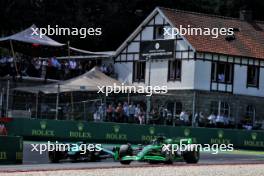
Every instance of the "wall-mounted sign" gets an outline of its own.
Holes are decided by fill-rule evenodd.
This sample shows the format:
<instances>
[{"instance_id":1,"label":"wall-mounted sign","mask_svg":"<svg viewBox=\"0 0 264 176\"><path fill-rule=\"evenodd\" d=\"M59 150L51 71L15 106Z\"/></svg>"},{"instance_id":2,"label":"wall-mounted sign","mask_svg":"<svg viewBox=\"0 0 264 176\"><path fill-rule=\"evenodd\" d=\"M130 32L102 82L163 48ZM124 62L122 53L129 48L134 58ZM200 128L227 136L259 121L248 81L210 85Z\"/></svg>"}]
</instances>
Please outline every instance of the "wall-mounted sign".
<instances>
[{"instance_id":1,"label":"wall-mounted sign","mask_svg":"<svg viewBox=\"0 0 264 176\"><path fill-rule=\"evenodd\" d=\"M157 40L155 41L142 41L140 44L140 59L143 60L147 59L148 57L152 59L156 59L173 58L174 56L174 48L175 50L174 44L174 40Z\"/></svg>"}]
</instances>

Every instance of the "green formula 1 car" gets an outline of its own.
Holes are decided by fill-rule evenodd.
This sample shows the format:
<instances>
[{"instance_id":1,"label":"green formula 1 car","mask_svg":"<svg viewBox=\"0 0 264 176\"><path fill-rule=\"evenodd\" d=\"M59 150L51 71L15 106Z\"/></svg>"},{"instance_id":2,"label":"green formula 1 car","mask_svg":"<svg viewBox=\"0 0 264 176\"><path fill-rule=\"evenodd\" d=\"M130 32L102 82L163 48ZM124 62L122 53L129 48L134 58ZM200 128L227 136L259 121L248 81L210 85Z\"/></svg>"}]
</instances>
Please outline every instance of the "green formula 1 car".
<instances>
[{"instance_id":1,"label":"green formula 1 car","mask_svg":"<svg viewBox=\"0 0 264 176\"><path fill-rule=\"evenodd\" d=\"M175 161L184 161L187 163L197 163L199 160L200 156L200 152L199 148L197 149L193 143L192 145L192 139L181 139L177 140L167 139L164 137L157 137L157 138L150 143L150 144L143 147L142 145L133 148L130 144L122 145L120 147L116 147L115 149L116 153L115 158L119 160L121 164L129 164L133 161L137 161L148 162L152 164L157 163L161 163L172 164L174 160ZM185 144L185 146L188 146L188 150L175 150L175 145Z\"/></svg>"},{"instance_id":2,"label":"green formula 1 car","mask_svg":"<svg viewBox=\"0 0 264 176\"><path fill-rule=\"evenodd\" d=\"M66 149L62 151L52 150L54 151L49 151L48 154L50 162L55 163L57 163L61 161L62 160L70 160L74 162L77 161L99 161L102 159L111 158L115 155L114 154L112 151L98 147L93 151L89 151L88 149L85 150L84 146L87 145L89 145L84 142L79 142L75 143L60 143L61 145L65 144L66 146L69 145L68 147L61 147Z\"/></svg>"}]
</instances>

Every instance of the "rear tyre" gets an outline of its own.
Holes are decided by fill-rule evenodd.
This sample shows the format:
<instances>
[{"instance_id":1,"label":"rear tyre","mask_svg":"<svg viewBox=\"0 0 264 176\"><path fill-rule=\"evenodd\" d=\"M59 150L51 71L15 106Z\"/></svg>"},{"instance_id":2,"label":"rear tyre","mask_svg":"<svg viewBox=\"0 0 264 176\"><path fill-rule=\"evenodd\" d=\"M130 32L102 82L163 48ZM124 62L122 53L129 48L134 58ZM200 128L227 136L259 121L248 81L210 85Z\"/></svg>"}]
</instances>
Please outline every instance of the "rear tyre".
<instances>
[{"instance_id":1,"label":"rear tyre","mask_svg":"<svg viewBox=\"0 0 264 176\"><path fill-rule=\"evenodd\" d=\"M173 160L170 159L164 162L166 164L173 164Z\"/></svg>"},{"instance_id":2,"label":"rear tyre","mask_svg":"<svg viewBox=\"0 0 264 176\"><path fill-rule=\"evenodd\" d=\"M173 156L171 152L167 151L165 154L166 161L163 163L168 164L173 164Z\"/></svg>"},{"instance_id":3,"label":"rear tyre","mask_svg":"<svg viewBox=\"0 0 264 176\"><path fill-rule=\"evenodd\" d=\"M131 163L131 160L123 160L121 159L125 156L131 156L133 152L131 146L129 145L121 145L119 151L119 159L121 164L127 165Z\"/></svg>"},{"instance_id":4,"label":"rear tyre","mask_svg":"<svg viewBox=\"0 0 264 176\"><path fill-rule=\"evenodd\" d=\"M174 156L171 151L172 151L172 147L170 145L170 151L165 150L164 152L162 148L161 153L165 158L165 161L162 163L167 164L173 164Z\"/></svg>"},{"instance_id":5,"label":"rear tyre","mask_svg":"<svg viewBox=\"0 0 264 176\"><path fill-rule=\"evenodd\" d=\"M151 164L159 164L161 162L153 160L149 160L148 163Z\"/></svg>"},{"instance_id":6,"label":"rear tyre","mask_svg":"<svg viewBox=\"0 0 264 176\"><path fill-rule=\"evenodd\" d=\"M199 150L195 151L197 150L190 150L192 151L187 151L183 154L183 158L187 164L188 163L191 164L198 163L198 162L200 158L200 152Z\"/></svg>"},{"instance_id":7,"label":"rear tyre","mask_svg":"<svg viewBox=\"0 0 264 176\"><path fill-rule=\"evenodd\" d=\"M86 155L89 155L87 157L89 162L93 162L97 161L97 156L96 158L95 152L90 152Z\"/></svg>"},{"instance_id":8,"label":"rear tyre","mask_svg":"<svg viewBox=\"0 0 264 176\"><path fill-rule=\"evenodd\" d=\"M49 152L49 159L51 163L59 163L60 157L60 153L56 151L52 151L54 152Z\"/></svg>"},{"instance_id":9,"label":"rear tyre","mask_svg":"<svg viewBox=\"0 0 264 176\"><path fill-rule=\"evenodd\" d=\"M124 161L120 160L120 163L124 165L128 165L132 162L130 160L126 160Z\"/></svg>"},{"instance_id":10,"label":"rear tyre","mask_svg":"<svg viewBox=\"0 0 264 176\"><path fill-rule=\"evenodd\" d=\"M76 154L70 158L72 163L76 163L78 160L79 159L78 154Z\"/></svg>"}]
</instances>

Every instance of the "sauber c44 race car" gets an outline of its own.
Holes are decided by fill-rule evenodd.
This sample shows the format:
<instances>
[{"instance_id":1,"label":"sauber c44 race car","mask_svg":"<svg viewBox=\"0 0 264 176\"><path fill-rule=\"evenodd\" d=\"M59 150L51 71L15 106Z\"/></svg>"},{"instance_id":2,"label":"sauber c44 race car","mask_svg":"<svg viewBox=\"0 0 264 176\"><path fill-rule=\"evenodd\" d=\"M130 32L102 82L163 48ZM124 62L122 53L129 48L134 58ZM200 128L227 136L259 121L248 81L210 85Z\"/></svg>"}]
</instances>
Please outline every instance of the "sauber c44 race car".
<instances>
[{"instance_id":1,"label":"sauber c44 race car","mask_svg":"<svg viewBox=\"0 0 264 176\"><path fill-rule=\"evenodd\" d=\"M59 161L64 160L70 159L72 161L98 161L102 159L111 158L115 155L114 154L112 151L96 146L97 147L93 150L89 150L84 146L89 145L84 142L78 142L76 143L71 143L73 144L66 143L66 144L70 146L64 150L57 150L49 151L49 158L50 162L54 163L58 163ZM63 144L65 144L64 143L60 143Z\"/></svg>"},{"instance_id":2,"label":"sauber c44 race car","mask_svg":"<svg viewBox=\"0 0 264 176\"><path fill-rule=\"evenodd\" d=\"M129 164L133 161L137 161L148 162L152 164L156 163L160 163L171 164L175 161L184 161L187 163L197 163L199 160L200 156L200 152L199 148L197 149L194 144L192 144L192 138L176 140L168 139L164 137L157 137L156 139L152 141L149 145L144 146L140 145L138 147L134 148L129 144L119 146L121 147L115 147L116 154L115 159L119 159L120 163L128 165ZM185 144L185 146L188 146L188 150L176 150L172 147L176 145L178 145L179 146L183 144Z\"/></svg>"}]
</instances>

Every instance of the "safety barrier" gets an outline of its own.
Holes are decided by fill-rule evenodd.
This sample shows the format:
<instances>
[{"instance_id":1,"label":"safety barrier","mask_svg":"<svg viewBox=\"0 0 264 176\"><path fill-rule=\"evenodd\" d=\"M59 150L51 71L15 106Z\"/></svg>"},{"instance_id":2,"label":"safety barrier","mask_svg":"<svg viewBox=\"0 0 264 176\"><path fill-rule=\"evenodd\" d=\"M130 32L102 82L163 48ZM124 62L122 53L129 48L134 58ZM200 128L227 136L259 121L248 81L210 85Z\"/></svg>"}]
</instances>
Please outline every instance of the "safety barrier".
<instances>
[{"instance_id":1,"label":"safety barrier","mask_svg":"<svg viewBox=\"0 0 264 176\"><path fill-rule=\"evenodd\" d=\"M23 141L22 137L8 136L0 136L0 164L17 164L22 163L23 155Z\"/></svg>"},{"instance_id":2,"label":"safety barrier","mask_svg":"<svg viewBox=\"0 0 264 176\"><path fill-rule=\"evenodd\" d=\"M124 143L128 142L137 144L138 143L144 143L154 139L156 135L162 134L165 136L173 138L184 137L192 137L195 142L203 144L213 144L217 143L220 144L224 143L226 144L230 143L234 144L234 147L239 148L255 149L264 150L264 131L252 131L229 129L203 128L180 127L166 126L141 125L135 124L101 123L78 121L53 120L29 119L17 118L8 123L7 127L9 135L22 136L26 140L38 140L36 141L45 140L71 141L84 140L90 142L113 143Z\"/></svg>"}]
</instances>

